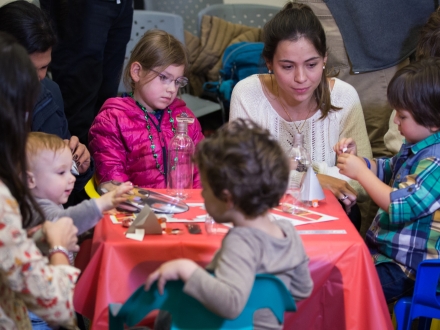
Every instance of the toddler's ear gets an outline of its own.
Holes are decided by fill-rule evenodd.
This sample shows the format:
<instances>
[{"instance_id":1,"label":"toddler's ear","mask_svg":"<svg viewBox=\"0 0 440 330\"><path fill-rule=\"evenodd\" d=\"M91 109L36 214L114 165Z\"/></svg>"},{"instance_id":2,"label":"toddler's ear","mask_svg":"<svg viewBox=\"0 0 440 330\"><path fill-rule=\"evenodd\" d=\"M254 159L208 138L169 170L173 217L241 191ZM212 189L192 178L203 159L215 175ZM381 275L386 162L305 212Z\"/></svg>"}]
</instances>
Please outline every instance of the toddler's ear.
<instances>
[{"instance_id":1,"label":"toddler's ear","mask_svg":"<svg viewBox=\"0 0 440 330\"><path fill-rule=\"evenodd\" d=\"M439 127L431 127L429 128L432 133L435 133L439 131L440 129Z\"/></svg>"},{"instance_id":2,"label":"toddler's ear","mask_svg":"<svg viewBox=\"0 0 440 330\"><path fill-rule=\"evenodd\" d=\"M232 196L229 190L225 189L223 189L222 193L224 201L226 202L229 208L233 208L234 207L234 203L232 197Z\"/></svg>"},{"instance_id":3,"label":"toddler's ear","mask_svg":"<svg viewBox=\"0 0 440 330\"><path fill-rule=\"evenodd\" d=\"M28 188L30 189L34 189L36 186L36 182L34 174L30 171L27 171L27 178Z\"/></svg>"}]
</instances>

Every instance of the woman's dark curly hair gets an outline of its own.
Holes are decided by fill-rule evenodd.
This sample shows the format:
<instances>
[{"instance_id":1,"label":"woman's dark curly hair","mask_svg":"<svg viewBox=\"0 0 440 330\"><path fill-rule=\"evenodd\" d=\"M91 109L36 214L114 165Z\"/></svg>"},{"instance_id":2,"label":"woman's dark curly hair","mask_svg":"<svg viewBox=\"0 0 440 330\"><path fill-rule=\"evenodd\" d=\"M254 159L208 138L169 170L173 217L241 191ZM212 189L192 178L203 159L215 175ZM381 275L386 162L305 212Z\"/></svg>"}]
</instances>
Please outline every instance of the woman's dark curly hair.
<instances>
[{"instance_id":1,"label":"woman's dark curly hair","mask_svg":"<svg viewBox=\"0 0 440 330\"><path fill-rule=\"evenodd\" d=\"M248 218L254 218L264 213L273 207L277 206L287 187L289 172L288 159L277 141L270 135L269 131L260 127L250 120L238 119L223 126L215 133L198 144L195 159L201 173L203 173L216 197L224 201L225 197L222 192L226 189L230 192L234 205Z\"/></svg>"}]
</instances>

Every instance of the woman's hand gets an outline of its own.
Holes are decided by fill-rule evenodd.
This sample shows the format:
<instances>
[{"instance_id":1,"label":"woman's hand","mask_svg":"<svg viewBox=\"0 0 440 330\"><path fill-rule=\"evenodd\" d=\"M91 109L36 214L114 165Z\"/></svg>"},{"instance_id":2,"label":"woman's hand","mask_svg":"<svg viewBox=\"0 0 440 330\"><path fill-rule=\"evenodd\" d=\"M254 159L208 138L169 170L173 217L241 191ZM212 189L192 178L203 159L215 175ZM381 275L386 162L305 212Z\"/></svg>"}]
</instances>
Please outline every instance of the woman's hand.
<instances>
[{"instance_id":1,"label":"woman's hand","mask_svg":"<svg viewBox=\"0 0 440 330\"><path fill-rule=\"evenodd\" d=\"M153 283L157 280L157 285L159 293L163 295L164 288L167 281L172 280L176 280L180 279L185 283L199 266L193 261L188 259L176 259L163 264L155 271L148 277L145 283L145 290L148 291Z\"/></svg>"},{"instance_id":2,"label":"woman's hand","mask_svg":"<svg viewBox=\"0 0 440 330\"><path fill-rule=\"evenodd\" d=\"M355 141L351 138L342 138L338 143L337 142L333 148L333 149L336 153L338 156L344 153L352 154L353 155L357 155L357 147Z\"/></svg>"},{"instance_id":3,"label":"woman's hand","mask_svg":"<svg viewBox=\"0 0 440 330\"><path fill-rule=\"evenodd\" d=\"M322 174L317 174L317 176L322 188L331 190L334 195L344 204L346 212L349 213L352 206L356 203L357 197L357 193L346 181L326 175Z\"/></svg>"},{"instance_id":4,"label":"woman's hand","mask_svg":"<svg viewBox=\"0 0 440 330\"><path fill-rule=\"evenodd\" d=\"M54 222L45 221L42 227L43 233L51 249L55 246L60 246L64 247L69 251L75 252L79 251L79 247L77 244L77 234L78 230L74 225L72 219L67 217L63 217Z\"/></svg>"},{"instance_id":5,"label":"woman's hand","mask_svg":"<svg viewBox=\"0 0 440 330\"><path fill-rule=\"evenodd\" d=\"M73 136L68 140L64 140L72 151L73 159L75 162L78 168L79 173L81 174L85 173L88 169L90 165L90 154L85 145L80 143L78 137L74 136Z\"/></svg>"}]
</instances>

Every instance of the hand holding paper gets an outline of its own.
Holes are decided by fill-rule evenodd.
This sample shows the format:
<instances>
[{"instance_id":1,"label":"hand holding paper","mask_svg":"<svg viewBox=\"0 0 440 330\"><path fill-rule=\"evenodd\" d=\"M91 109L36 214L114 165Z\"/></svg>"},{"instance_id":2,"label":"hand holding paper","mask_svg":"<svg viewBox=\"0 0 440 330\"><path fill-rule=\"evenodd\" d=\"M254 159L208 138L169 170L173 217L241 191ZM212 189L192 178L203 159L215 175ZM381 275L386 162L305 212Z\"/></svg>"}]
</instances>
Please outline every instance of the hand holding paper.
<instances>
[{"instance_id":1,"label":"hand holding paper","mask_svg":"<svg viewBox=\"0 0 440 330\"><path fill-rule=\"evenodd\" d=\"M333 148L333 149L336 153L338 157L339 156L344 153L352 154L353 155L357 155L357 147L355 141L351 138L343 138L338 142L337 142Z\"/></svg>"}]
</instances>

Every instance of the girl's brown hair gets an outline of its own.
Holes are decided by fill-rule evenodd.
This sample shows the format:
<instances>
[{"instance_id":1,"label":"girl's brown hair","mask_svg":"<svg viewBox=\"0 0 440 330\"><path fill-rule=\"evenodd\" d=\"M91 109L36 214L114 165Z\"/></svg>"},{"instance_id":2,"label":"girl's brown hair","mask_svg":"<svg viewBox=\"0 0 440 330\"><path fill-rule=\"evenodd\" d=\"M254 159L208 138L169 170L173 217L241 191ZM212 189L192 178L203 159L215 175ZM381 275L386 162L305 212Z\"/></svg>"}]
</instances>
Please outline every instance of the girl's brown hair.
<instances>
[{"instance_id":1,"label":"girl's brown hair","mask_svg":"<svg viewBox=\"0 0 440 330\"><path fill-rule=\"evenodd\" d=\"M325 32L319 20L310 7L304 4L288 2L279 13L278 13L263 27L263 36L264 48L262 54L266 61L272 62L279 43L284 40L295 41L304 38L311 42L320 56L324 58L328 52L326 44L326 39ZM333 106L331 103L329 86L325 69L323 71L320 83L314 92L314 96L317 102L317 109L320 109L322 113L321 119L325 118L330 111L340 110L340 108Z\"/></svg>"},{"instance_id":2,"label":"girl's brown hair","mask_svg":"<svg viewBox=\"0 0 440 330\"><path fill-rule=\"evenodd\" d=\"M173 36L162 30L148 30L142 37L133 49L129 60L124 70L123 77L124 84L133 91L134 89L134 83L131 77L130 70L132 63L139 62L143 70L149 70L154 69L159 72L171 65L184 65L185 70L184 73L186 76L188 68L188 55L186 47L178 40Z\"/></svg>"}]
</instances>

